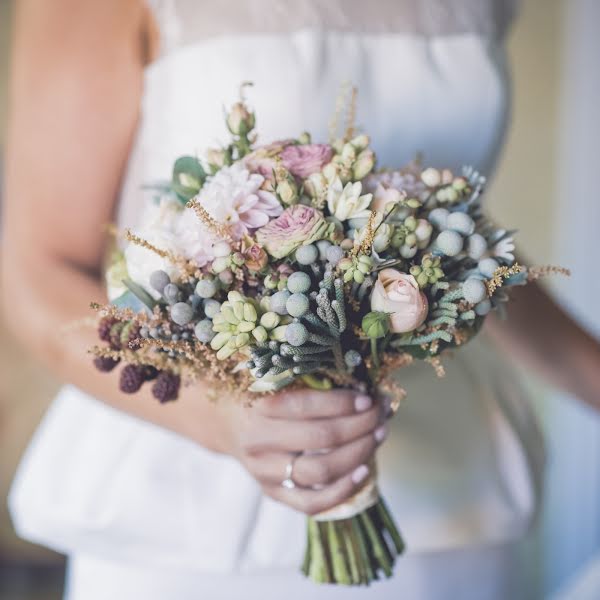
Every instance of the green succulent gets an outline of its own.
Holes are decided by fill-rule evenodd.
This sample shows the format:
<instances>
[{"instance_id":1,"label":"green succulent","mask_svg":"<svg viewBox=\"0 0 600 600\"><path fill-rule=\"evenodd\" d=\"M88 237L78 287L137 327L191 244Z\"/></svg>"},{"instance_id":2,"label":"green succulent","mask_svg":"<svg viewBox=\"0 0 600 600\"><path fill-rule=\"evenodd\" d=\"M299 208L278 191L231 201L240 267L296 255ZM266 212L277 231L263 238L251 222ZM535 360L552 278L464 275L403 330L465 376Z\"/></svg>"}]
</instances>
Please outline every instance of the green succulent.
<instances>
[{"instance_id":1,"label":"green succulent","mask_svg":"<svg viewBox=\"0 0 600 600\"><path fill-rule=\"evenodd\" d=\"M281 325L281 317L273 312L267 312L260 314L261 307L254 301L235 291L230 291L228 295L228 299L222 303L219 311L213 318L213 330L217 333L210 343L212 348L217 351L217 358L222 361L244 347L265 342L271 337L283 337L285 325Z\"/></svg>"},{"instance_id":2,"label":"green succulent","mask_svg":"<svg viewBox=\"0 0 600 600\"><path fill-rule=\"evenodd\" d=\"M370 256L363 254L357 254L359 255L344 258L338 262L337 267L344 273L343 278L344 282L347 283L352 281L361 284L365 281L366 276L370 274L374 265L373 260Z\"/></svg>"},{"instance_id":3,"label":"green succulent","mask_svg":"<svg viewBox=\"0 0 600 600\"><path fill-rule=\"evenodd\" d=\"M420 288L435 284L445 276L444 272L441 267L441 258L427 255L422 258L421 265L415 265L410 268L410 274L414 276Z\"/></svg>"}]
</instances>

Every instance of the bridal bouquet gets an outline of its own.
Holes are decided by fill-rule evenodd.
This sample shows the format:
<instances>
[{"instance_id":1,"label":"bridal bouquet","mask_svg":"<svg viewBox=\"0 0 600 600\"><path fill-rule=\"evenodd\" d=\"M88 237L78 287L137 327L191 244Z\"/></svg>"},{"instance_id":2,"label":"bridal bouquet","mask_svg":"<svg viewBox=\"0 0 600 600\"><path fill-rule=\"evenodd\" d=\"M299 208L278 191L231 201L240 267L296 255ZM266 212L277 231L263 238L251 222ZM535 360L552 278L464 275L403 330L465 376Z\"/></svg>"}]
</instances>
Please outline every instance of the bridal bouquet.
<instances>
[{"instance_id":1,"label":"bridal bouquet","mask_svg":"<svg viewBox=\"0 0 600 600\"><path fill-rule=\"evenodd\" d=\"M98 306L100 344L92 350L97 368L107 372L123 362L119 383L123 392L134 393L151 380L152 393L161 403L176 400L181 384L200 379L234 396L270 393L289 386L307 386L324 390L336 387L353 388L389 398L394 409L404 394L394 377L399 368L416 359L426 359L441 374L440 354L465 343L478 332L487 315L507 300L505 289L537 276L515 262L512 232L494 226L480 210L484 178L470 167L459 174L413 164L401 169L378 170L368 135L354 133L352 125L328 143L312 143L309 134L257 146L254 115L241 98L225 116L232 139L228 146L208 151L204 160L189 156L176 159L170 184L156 187L140 229L125 232L125 252L115 255L107 273L110 305ZM403 541L372 477L345 505L308 518L308 542L303 570L313 581L360 585L392 573L395 557L403 551Z\"/></svg>"}]
</instances>

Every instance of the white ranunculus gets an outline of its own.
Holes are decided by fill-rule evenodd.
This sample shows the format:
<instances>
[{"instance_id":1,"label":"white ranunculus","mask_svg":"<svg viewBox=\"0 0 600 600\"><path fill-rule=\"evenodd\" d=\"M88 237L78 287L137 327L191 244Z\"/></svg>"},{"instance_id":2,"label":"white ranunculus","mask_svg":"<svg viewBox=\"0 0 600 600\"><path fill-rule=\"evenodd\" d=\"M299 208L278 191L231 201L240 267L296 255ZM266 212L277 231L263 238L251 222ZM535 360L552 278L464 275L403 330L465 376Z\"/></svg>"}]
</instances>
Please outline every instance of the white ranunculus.
<instances>
[{"instance_id":1,"label":"white ranunculus","mask_svg":"<svg viewBox=\"0 0 600 600\"><path fill-rule=\"evenodd\" d=\"M350 182L344 186L338 176L330 184L327 195L327 201L329 210L332 215L341 221L356 218L368 218L370 214L369 206L372 198L372 193L361 195L363 185L359 182L354 183Z\"/></svg>"}]
</instances>

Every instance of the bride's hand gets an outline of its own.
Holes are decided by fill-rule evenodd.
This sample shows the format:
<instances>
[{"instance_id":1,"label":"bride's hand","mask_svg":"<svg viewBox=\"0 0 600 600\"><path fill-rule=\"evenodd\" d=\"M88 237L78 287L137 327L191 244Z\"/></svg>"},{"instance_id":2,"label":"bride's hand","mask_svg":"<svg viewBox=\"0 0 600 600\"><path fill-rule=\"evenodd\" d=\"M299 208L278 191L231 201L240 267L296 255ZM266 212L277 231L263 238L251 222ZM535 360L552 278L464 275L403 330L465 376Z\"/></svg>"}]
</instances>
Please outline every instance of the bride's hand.
<instances>
[{"instance_id":1,"label":"bride's hand","mask_svg":"<svg viewBox=\"0 0 600 600\"><path fill-rule=\"evenodd\" d=\"M326 392L307 390L295 390L264 397L250 405L230 407L230 454L236 457L260 484L265 494L304 513L315 514L335 506L352 495L369 474L368 465L377 446L385 438L386 427L383 423L381 404L362 394L347 390L338 390ZM293 471L294 489L288 489L282 486L287 466L295 456Z\"/></svg>"}]
</instances>

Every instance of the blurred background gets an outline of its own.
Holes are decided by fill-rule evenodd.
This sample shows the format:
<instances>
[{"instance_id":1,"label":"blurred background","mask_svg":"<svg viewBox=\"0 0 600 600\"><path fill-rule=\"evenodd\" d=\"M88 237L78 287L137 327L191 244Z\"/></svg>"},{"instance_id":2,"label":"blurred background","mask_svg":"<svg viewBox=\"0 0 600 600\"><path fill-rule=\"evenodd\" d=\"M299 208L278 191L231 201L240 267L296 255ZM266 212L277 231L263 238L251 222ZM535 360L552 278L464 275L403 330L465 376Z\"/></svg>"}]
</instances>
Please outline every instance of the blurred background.
<instances>
[{"instance_id":1,"label":"blurred background","mask_svg":"<svg viewBox=\"0 0 600 600\"><path fill-rule=\"evenodd\" d=\"M596 0L524 0L519 18L509 37L508 46L514 88L513 121L501 162L490 187L488 208L498 220L509 226L518 224L530 262L542 264L553 262L573 269L572 278L552 281L556 294L572 313L592 331L600 334L600 315L592 299L600 297L600 279L593 276L597 270L597 231L600 224L600 202L598 191L600 120L597 113L600 102L600 2ZM600 550L600 420L597 414L555 393L523 374L535 400L548 439L549 465L545 505L532 538L523 546L523 559L530 565L529 574L538 587L538 598L599 598L599 595L584 595L596 577L594 557ZM29 360L10 338L0 320L0 546L0 599L61 598L63 558L17 539L13 533L6 507L5 497L20 456L59 384ZM6 127L6 94L12 0L0 0L0 180L4 134Z\"/></svg>"}]
</instances>

